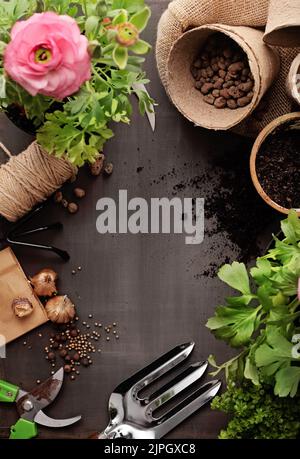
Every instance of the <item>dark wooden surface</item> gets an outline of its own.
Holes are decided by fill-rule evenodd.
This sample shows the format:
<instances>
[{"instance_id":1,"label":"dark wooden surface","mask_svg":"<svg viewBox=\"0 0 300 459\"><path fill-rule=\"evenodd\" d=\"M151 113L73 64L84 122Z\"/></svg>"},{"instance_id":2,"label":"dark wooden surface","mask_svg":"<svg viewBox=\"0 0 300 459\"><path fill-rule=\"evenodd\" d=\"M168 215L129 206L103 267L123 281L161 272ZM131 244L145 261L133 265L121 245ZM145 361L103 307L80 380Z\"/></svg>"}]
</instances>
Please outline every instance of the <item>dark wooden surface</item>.
<instances>
[{"instance_id":1,"label":"dark wooden surface","mask_svg":"<svg viewBox=\"0 0 300 459\"><path fill-rule=\"evenodd\" d=\"M72 257L69 263L64 264L54 256L25 249L15 251L27 275L32 275L42 267L51 266L60 274L59 291L69 295L76 304L81 320L86 320L89 313L104 324L118 322L120 339L101 343L102 353L95 355L93 366L82 371L79 379L73 382L67 379L58 398L48 410L48 414L58 418L81 414L83 420L71 427L61 430L39 429L41 438L86 438L92 431L106 427L107 421L107 404L110 393L117 384L150 361L179 343L193 340L196 344L192 361L204 359L213 352L220 361L230 356L230 350L215 339L203 325L229 290L216 278L195 275L217 258L217 242L226 237L223 233L216 236L216 250L211 250L212 244L207 235L202 245L186 246L182 235L99 235L96 231L96 202L101 196L118 197L118 189L127 189L130 197L172 197L172 189L182 169L185 176L200 174L210 163L212 155L221 155L230 148L241 148L241 155L246 154L241 147L242 141L231 134L213 133L194 127L179 114L169 101L160 82L153 52L147 59L146 69L151 80L149 90L159 105L156 110L157 128L153 135L146 118L134 114L131 127L117 125L115 138L105 148L106 155L116 168L110 178L91 178L86 170L82 170L77 183L86 189L88 196L81 202L78 214L72 216L52 203L41 214L38 223L47 223L57 220L64 222L64 232L39 238L69 251ZM29 389L34 385L36 380L48 377L50 370L49 364L44 360L43 347L52 328L50 323L25 337L32 350L23 345L24 337L8 346L7 358L0 361L0 377ZM224 416L205 407L169 434L169 438L215 438L225 422ZM32 139L12 125L5 117L0 117L0 139L14 152L18 154ZM159 0L149 1L153 14L145 38L154 44L157 22L168 2ZM13 406L0 406L0 426L4 427L14 423L17 415ZM176 180L172 175L167 180L157 180L162 174L166 174L174 168L178 171ZM71 270L80 265L83 270L73 277ZM205 185L197 196L205 197ZM188 190L181 196L191 197ZM44 335L38 338L38 332Z\"/></svg>"}]
</instances>

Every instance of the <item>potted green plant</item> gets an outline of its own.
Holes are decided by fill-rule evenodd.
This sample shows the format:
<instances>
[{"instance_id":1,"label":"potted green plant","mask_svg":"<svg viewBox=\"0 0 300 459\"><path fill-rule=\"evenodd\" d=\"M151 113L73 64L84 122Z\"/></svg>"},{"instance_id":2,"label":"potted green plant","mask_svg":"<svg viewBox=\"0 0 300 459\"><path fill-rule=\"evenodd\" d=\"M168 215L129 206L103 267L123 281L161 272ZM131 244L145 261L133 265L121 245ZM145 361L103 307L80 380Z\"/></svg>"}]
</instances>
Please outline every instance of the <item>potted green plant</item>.
<instances>
[{"instance_id":1,"label":"potted green plant","mask_svg":"<svg viewBox=\"0 0 300 459\"><path fill-rule=\"evenodd\" d=\"M238 295L227 297L224 305L217 307L214 317L208 319L207 326L217 338L227 342L232 348L239 349L238 355L218 366L212 355L209 362L216 368L214 375L224 370L228 385L227 391L213 402L213 407L234 415L226 430L221 432L221 438L290 438L300 435L300 419L298 405L300 398L300 327L299 323L300 311L300 220L295 211L291 211L286 219L281 222L282 238L274 237L274 244L265 255L257 259L256 264L249 272L243 263L234 262L223 266L218 273L220 279L238 292Z\"/></svg>"},{"instance_id":2,"label":"potted green plant","mask_svg":"<svg viewBox=\"0 0 300 459\"><path fill-rule=\"evenodd\" d=\"M64 156L75 165L80 166L86 161L94 161L105 142L114 134L108 125L111 121L128 123L131 112L129 97L131 93L136 92L140 100L140 109L142 114L150 101L146 93L132 89L135 82L148 83L141 69L141 64L144 60L140 55L147 53L152 47L138 36L146 26L150 15L150 9L144 5L144 0L78 0L71 3L65 0L45 0L41 2L33 0L10 0L0 2L0 37L1 41L0 94L1 109L7 110L11 106L19 106L28 119L32 121L37 131L37 140L49 153L60 157Z\"/></svg>"}]
</instances>

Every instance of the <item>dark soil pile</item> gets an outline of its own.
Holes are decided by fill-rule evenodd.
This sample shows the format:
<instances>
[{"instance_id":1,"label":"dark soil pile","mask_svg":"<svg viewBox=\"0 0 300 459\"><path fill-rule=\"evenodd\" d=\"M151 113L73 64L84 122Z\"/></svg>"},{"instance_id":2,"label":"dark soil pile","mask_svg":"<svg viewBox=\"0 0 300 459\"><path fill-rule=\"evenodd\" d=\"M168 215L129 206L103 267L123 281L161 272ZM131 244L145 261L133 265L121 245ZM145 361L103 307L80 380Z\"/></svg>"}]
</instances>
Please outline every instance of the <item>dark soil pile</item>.
<instances>
[{"instance_id":1,"label":"dark soil pile","mask_svg":"<svg viewBox=\"0 0 300 459\"><path fill-rule=\"evenodd\" d=\"M278 129L275 133L267 138L260 149L256 159L256 168L259 181L266 194L276 203L286 208L300 208L300 131L297 129L292 130L282 129Z\"/></svg>"},{"instance_id":2,"label":"dark soil pile","mask_svg":"<svg viewBox=\"0 0 300 459\"><path fill-rule=\"evenodd\" d=\"M198 279L203 276L214 277L222 265L237 260L247 263L263 253L267 243L263 241L262 246L259 245L260 239L264 239L265 233L269 226L280 220L279 214L265 203L255 190L251 178L249 168L249 161L251 146L242 144L240 148L224 152L220 155L212 156L209 166L203 171L201 164L193 164L193 170L200 170L197 175L189 176L190 164L184 164L184 169L178 170L174 168L153 181L152 185L167 181L173 182L172 191L173 196L205 197L205 238L207 246L205 250L211 254L211 262L203 271L195 273L194 277ZM268 232L267 237L271 238L271 232Z\"/></svg>"}]
</instances>

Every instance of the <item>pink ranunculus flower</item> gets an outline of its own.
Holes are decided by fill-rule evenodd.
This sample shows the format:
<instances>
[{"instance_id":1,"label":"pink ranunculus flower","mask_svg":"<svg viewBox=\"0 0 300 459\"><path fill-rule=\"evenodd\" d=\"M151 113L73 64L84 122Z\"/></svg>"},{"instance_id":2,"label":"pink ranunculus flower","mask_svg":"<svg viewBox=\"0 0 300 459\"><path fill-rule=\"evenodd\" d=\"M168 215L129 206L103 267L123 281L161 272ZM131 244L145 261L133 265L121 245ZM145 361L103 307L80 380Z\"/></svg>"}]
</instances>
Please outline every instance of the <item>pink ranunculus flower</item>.
<instances>
[{"instance_id":1,"label":"pink ranunculus flower","mask_svg":"<svg viewBox=\"0 0 300 459\"><path fill-rule=\"evenodd\" d=\"M5 49L4 60L4 66L8 75L25 89L33 96L38 93L58 99L62 99L76 92L84 82L91 78L91 60L88 50L88 39L80 33L79 27L74 19L66 15L59 15L53 12L35 13L29 19L16 22L11 31L11 40Z\"/></svg>"}]
</instances>

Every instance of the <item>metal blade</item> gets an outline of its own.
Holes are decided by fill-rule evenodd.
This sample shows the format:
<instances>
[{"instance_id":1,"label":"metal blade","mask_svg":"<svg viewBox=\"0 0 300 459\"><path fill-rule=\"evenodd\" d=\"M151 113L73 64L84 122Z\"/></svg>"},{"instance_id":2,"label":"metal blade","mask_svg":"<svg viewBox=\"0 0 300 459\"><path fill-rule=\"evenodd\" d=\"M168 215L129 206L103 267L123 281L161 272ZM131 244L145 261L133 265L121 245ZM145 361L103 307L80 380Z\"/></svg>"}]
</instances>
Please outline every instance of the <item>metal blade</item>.
<instances>
[{"instance_id":1,"label":"metal blade","mask_svg":"<svg viewBox=\"0 0 300 459\"><path fill-rule=\"evenodd\" d=\"M38 412L42 409L49 405L55 399L59 392L61 388L63 380L64 374L63 368L60 368L55 374L37 386L31 391L27 393L22 397L18 399L17 404L17 409L21 417L29 420L33 420Z\"/></svg>"},{"instance_id":2,"label":"metal blade","mask_svg":"<svg viewBox=\"0 0 300 459\"><path fill-rule=\"evenodd\" d=\"M147 386L152 382L160 377L176 366L188 357L194 348L194 342L190 342L177 346L132 376L123 382L115 389L113 393L123 394L124 395L131 390L135 398L138 398L137 395L140 390Z\"/></svg>"},{"instance_id":3,"label":"metal blade","mask_svg":"<svg viewBox=\"0 0 300 459\"><path fill-rule=\"evenodd\" d=\"M156 121L155 117L155 113L153 104L151 104L151 111L147 109L146 110L146 114L148 118L149 123L153 132L155 131L155 121ZM150 97L149 93L144 84L142 83L134 83L132 86L134 90L141 91L143 91L147 93L149 97Z\"/></svg>"},{"instance_id":4,"label":"metal blade","mask_svg":"<svg viewBox=\"0 0 300 459\"><path fill-rule=\"evenodd\" d=\"M207 361L199 363L201 362L193 364L182 372L169 382L154 393L149 397L149 404L147 404L146 415L153 417L152 414L155 410L170 400L201 378L205 371L208 365Z\"/></svg>"},{"instance_id":5,"label":"metal blade","mask_svg":"<svg viewBox=\"0 0 300 459\"><path fill-rule=\"evenodd\" d=\"M155 438L161 438L196 411L201 407L210 401L218 392L221 386L221 381L214 380L197 389L194 393L191 394L187 397L175 407L168 412L162 419L159 419L160 424L154 428L156 433Z\"/></svg>"},{"instance_id":6,"label":"metal blade","mask_svg":"<svg viewBox=\"0 0 300 459\"><path fill-rule=\"evenodd\" d=\"M65 427L71 425L75 423L81 419L80 415L78 416L66 419L54 419L46 415L43 411L39 411L36 415L34 419L35 422L39 424L44 426L56 428Z\"/></svg>"}]
</instances>

